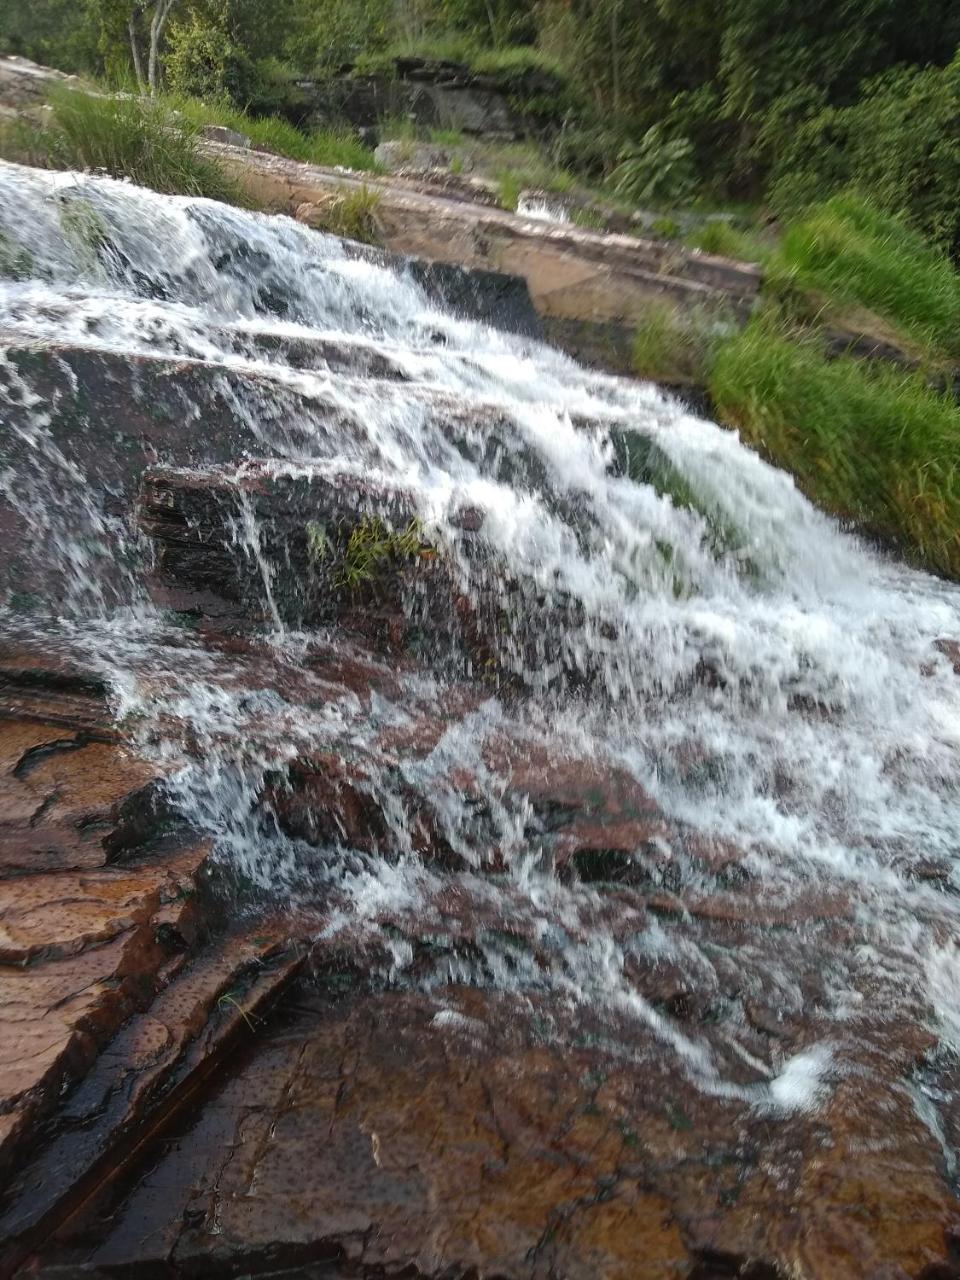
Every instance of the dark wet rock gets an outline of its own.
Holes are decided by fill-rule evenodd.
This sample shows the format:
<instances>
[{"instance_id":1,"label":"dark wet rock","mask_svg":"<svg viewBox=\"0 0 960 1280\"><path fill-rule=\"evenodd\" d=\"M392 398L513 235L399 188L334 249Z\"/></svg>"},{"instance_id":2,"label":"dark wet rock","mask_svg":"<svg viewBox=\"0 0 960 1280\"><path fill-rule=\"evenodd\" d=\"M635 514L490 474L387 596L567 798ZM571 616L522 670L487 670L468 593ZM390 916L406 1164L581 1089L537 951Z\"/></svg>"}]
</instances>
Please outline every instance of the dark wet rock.
<instances>
[{"instance_id":1,"label":"dark wet rock","mask_svg":"<svg viewBox=\"0 0 960 1280\"><path fill-rule=\"evenodd\" d=\"M239 471L180 472L154 468L145 473L139 509L139 526L154 541L156 597L175 609L269 621L274 608L284 622L298 626L334 622L365 635L368 640L403 647L418 622L406 603L418 595L433 613L445 598L447 614L452 612L454 591L447 565L421 534L410 498L399 491L379 488L350 475L294 472L265 463L250 464ZM256 527L256 546L251 546L242 536L245 517Z\"/></svg>"},{"instance_id":2,"label":"dark wet rock","mask_svg":"<svg viewBox=\"0 0 960 1280\"><path fill-rule=\"evenodd\" d=\"M543 339L545 331L532 302L527 284L522 276L434 261L411 259L408 271L430 298L456 315L522 336Z\"/></svg>"}]
</instances>

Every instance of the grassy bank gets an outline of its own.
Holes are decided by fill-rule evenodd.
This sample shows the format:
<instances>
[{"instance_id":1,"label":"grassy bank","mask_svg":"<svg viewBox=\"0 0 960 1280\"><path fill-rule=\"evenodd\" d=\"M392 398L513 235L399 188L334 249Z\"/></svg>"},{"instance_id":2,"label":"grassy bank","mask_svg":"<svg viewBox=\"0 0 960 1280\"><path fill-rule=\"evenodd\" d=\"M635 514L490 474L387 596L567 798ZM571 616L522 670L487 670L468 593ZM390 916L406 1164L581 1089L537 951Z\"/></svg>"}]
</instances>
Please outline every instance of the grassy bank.
<instances>
[{"instance_id":1,"label":"grassy bank","mask_svg":"<svg viewBox=\"0 0 960 1280\"><path fill-rule=\"evenodd\" d=\"M218 164L204 156L199 145L199 126L186 119L174 117L163 103L129 96L96 96L59 88L49 95L49 118L40 123L21 119L0 128L0 158L47 168L86 170L132 181L162 193L202 196L234 203L244 203L240 187Z\"/></svg>"},{"instance_id":2,"label":"grassy bank","mask_svg":"<svg viewBox=\"0 0 960 1280\"><path fill-rule=\"evenodd\" d=\"M744 330L724 326L721 317L681 315L665 307L653 308L635 334L634 363L637 374L669 384L707 389L719 421L734 426L775 465L792 472L804 492L823 509L901 548L916 563L952 577L960 577L960 411L950 386L960 347L960 277L949 260L898 221L858 199L844 195L817 207L785 229L779 244L767 253L762 310ZM839 328L881 339L902 353L904 364L830 356L826 338Z\"/></svg>"},{"instance_id":3,"label":"grassy bank","mask_svg":"<svg viewBox=\"0 0 960 1280\"><path fill-rule=\"evenodd\" d=\"M152 99L131 95L90 94L58 87L50 93L48 116L43 121L19 120L0 126L0 157L41 167L84 170L127 179L162 193L201 196L242 205L249 203L237 181L201 148L201 134L204 124L220 124L247 135L253 143L293 159L321 165L370 170L377 168L371 151L354 138L335 132L303 132L277 117L256 119L223 103L205 103L192 99Z\"/></svg>"},{"instance_id":4,"label":"grassy bank","mask_svg":"<svg viewBox=\"0 0 960 1280\"><path fill-rule=\"evenodd\" d=\"M766 292L805 320L870 329L871 325L906 351L935 361L960 355L960 277L951 261L898 219L883 213L861 198L843 194L816 207L786 229L778 249L767 262Z\"/></svg>"},{"instance_id":5,"label":"grassy bank","mask_svg":"<svg viewBox=\"0 0 960 1280\"><path fill-rule=\"evenodd\" d=\"M744 438L777 465L793 473L804 492L826 510L904 549L916 562L950 576L960 576L960 410L952 397L931 389L922 374L847 358L827 360L812 335L796 336L777 329L770 320L759 319L718 348L709 376L710 393L721 421L738 425Z\"/></svg>"}]
</instances>

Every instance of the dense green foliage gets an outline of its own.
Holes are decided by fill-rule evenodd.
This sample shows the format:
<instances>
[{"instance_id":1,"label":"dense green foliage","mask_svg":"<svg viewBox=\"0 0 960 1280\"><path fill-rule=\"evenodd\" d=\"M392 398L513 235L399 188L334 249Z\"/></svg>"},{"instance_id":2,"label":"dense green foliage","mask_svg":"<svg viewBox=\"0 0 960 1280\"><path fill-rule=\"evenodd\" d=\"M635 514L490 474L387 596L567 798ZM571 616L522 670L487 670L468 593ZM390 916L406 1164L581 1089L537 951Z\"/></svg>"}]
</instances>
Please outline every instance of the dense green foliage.
<instances>
[{"instance_id":1,"label":"dense green foliage","mask_svg":"<svg viewBox=\"0 0 960 1280\"><path fill-rule=\"evenodd\" d=\"M779 210L793 212L805 202L856 186L890 212L906 214L916 227L955 254L960 246L960 6L952 0L669 0L270 0L175 0L158 50L161 86L180 95L230 99L255 114L293 112L297 76L327 74L349 61L368 71L389 71L398 52L457 59L498 80L523 110L555 166L598 180L617 172L617 184L629 198L668 202L694 194L755 199L771 192ZM133 74L130 32L143 45L157 0L6 0L0 19L0 45L66 68L129 81Z\"/></svg>"},{"instance_id":2,"label":"dense green foliage","mask_svg":"<svg viewBox=\"0 0 960 1280\"><path fill-rule=\"evenodd\" d=\"M904 213L915 227L956 257L960 257L960 58L959 54L945 67L899 68L867 83L859 100L848 106L823 108L801 123L782 143L773 174L772 195L776 205L787 212L817 197L846 187L855 187L892 212Z\"/></svg>"}]
</instances>

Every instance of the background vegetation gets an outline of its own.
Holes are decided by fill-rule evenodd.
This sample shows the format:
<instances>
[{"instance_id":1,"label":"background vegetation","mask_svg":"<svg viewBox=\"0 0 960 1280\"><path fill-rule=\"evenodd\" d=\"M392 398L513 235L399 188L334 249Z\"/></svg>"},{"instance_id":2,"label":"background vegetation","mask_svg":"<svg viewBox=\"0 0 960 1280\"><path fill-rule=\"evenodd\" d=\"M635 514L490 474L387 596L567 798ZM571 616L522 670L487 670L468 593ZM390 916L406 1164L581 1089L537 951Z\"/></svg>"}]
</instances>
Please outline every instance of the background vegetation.
<instances>
[{"instance_id":1,"label":"background vegetation","mask_svg":"<svg viewBox=\"0 0 960 1280\"><path fill-rule=\"evenodd\" d=\"M597 181L610 179L630 199L668 202L693 196L766 202L780 216L852 186L953 254L960 252L960 10L954 0L572 0L269 0L6 0L0 13L0 46L55 65L117 81L134 82L134 46L146 71L151 35L159 20L157 88L186 97L226 100L254 115L295 113L297 78L325 76L348 62L368 71L389 71L396 54L411 53L462 60L515 93L556 166Z\"/></svg>"}]
</instances>

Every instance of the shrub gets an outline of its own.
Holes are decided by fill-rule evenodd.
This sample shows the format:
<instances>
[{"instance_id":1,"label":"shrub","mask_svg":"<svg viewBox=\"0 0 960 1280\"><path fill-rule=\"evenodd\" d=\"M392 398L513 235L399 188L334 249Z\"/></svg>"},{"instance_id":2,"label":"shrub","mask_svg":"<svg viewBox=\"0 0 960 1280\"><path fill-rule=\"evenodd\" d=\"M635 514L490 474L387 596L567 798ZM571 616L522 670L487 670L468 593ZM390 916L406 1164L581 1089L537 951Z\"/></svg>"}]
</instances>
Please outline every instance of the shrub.
<instances>
[{"instance_id":1,"label":"shrub","mask_svg":"<svg viewBox=\"0 0 960 1280\"><path fill-rule=\"evenodd\" d=\"M900 68L869 82L860 100L850 107L824 109L794 128L783 145L773 177L772 200L783 212L795 211L811 199L832 194L845 187L854 187L891 213L905 215L912 225L956 258L960 258L960 53L944 68Z\"/></svg>"},{"instance_id":2,"label":"shrub","mask_svg":"<svg viewBox=\"0 0 960 1280\"><path fill-rule=\"evenodd\" d=\"M847 195L833 198L788 227L769 267L769 287L782 295L806 294L814 309L835 316L848 306L866 308L899 330L907 342L928 351L938 349L953 353L960 348L960 276L946 257L898 219L883 213L858 197Z\"/></svg>"},{"instance_id":3,"label":"shrub","mask_svg":"<svg viewBox=\"0 0 960 1280\"><path fill-rule=\"evenodd\" d=\"M685 137L665 138L662 125L653 125L644 135L638 147L625 149L621 154L620 163L610 178L614 189L619 195L644 203L667 203L681 201L688 197L693 189L695 180L692 163L692 145Z\"/></svg>"},{"instance_id":4,"label":"shrub","mask_svg":"<svg viewBox=\"0 0 960 1280\"><path fill-rule=\"evenodd\" d=\"M796 340L761 317L720 347L714 358L708 386L721 419L740 428L746 440L760 449L771 461L793 473L804 492L826 510L902 547L914 561L934 571L960 576L960 410L954 400L931 389L921 375L878 364L873 365L845 358L829 362L812 340Z\"/></svg>"},{"instance_id":5,"label":"shrub","mask_svg":"<svg viewBox=\"0 0 960 1280\"><path fill-rule=\"evenodd\" d=\"M206 23L194 10L187 19L170 27L164 64L166 84L173 94L215 99L227 96L235 101L246 99L252 70L248 59L234 46L227 33L220 27Z\"/></svg>"},{"instance_id":6,"label":"shrub","mask_svg":"<svg viewBox=\"0 0 960 1280\"><path fill-rule=\"evenodd\" d=\"M186 120L174 118L160 102L127 96L97 96L58 87L50 96L51 116L45 125L5 132L5 156L52 168L86 170L124 178L162 193L201 196L243 204L239 187L216 162L204 156L199 149L196 127Z\"/></svg>"}]
</instances>

